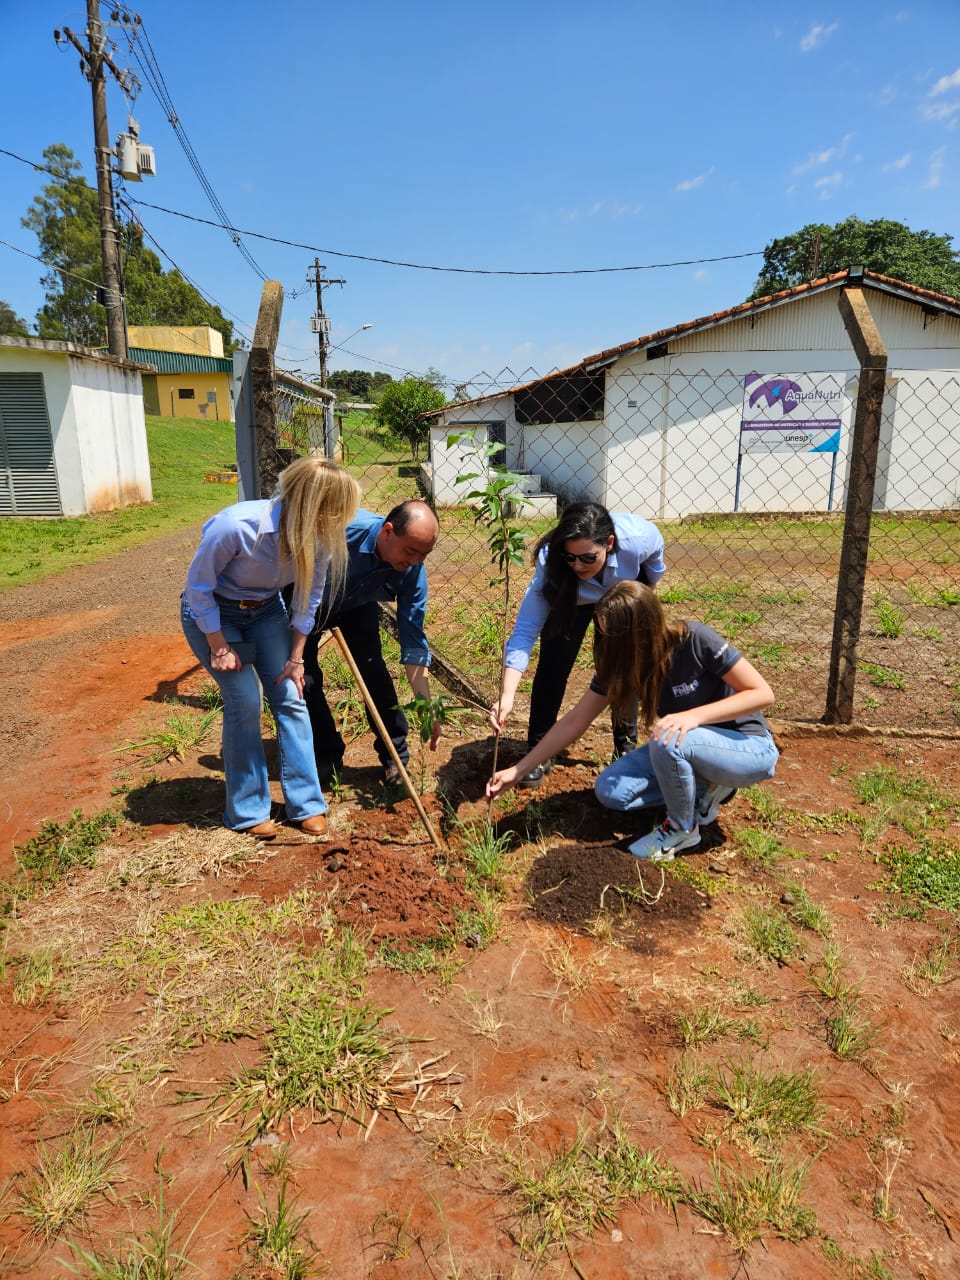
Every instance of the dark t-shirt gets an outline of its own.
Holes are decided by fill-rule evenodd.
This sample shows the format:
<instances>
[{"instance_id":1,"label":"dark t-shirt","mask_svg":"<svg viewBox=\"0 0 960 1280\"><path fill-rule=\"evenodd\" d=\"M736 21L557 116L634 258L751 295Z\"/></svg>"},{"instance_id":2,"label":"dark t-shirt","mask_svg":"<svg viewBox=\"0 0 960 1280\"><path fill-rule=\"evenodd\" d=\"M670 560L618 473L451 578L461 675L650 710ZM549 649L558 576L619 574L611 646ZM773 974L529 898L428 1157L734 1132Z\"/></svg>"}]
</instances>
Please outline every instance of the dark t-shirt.
<instances>
[{"instance_id":1,"label":"dark t-shirt","mask_svg":"<svg viewBox=\"0 0 960 1280\"><path fill-rule=\"evenodd\" d=\"M659 716L686 710L714 702L733 695L735 691L722 678L742 657L737 649L706 624L695 621L686 622L687 632L684 639L674 652L671 666L664 684L657 710ZM770 732L764 715L758 711L713 724L709 727L734 729L745 734L760 736ZM601 695L605 693L594 675L590 687L592 691Z\"/></svg>"}]
</instances>

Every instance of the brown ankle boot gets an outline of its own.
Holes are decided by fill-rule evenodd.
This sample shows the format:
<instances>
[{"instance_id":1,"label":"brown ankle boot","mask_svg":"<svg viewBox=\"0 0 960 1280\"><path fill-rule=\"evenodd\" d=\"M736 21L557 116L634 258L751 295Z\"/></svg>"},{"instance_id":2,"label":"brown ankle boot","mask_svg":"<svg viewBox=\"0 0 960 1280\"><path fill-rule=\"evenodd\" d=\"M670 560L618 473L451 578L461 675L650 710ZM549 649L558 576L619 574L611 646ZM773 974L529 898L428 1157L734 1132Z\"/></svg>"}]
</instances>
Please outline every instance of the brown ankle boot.
<instances>
[{"instance_id":1,"label":"brown ankle boot","mask_svg":"<svg viewBox=\"0 0 960 1280\"><path fill-rule=\"evenodd\" d=\"M249 828L242 829L241 833L250 835L255 838L263 840L272 839L279 835L280 829L272 819L268 819Z\"/></svg>"},{"instance_id":2,"label":"brown ankle boot","mask_svg":"<svg viewBox=\"0 0 960 1280\"><path fill-rule=\"evenodd\" d=\"M294 825L298 826L301 831L308 835L319 836L326 835L328 831L328 826L326 814L317 814L295 822Z\"/></svg>"}]
</instances>

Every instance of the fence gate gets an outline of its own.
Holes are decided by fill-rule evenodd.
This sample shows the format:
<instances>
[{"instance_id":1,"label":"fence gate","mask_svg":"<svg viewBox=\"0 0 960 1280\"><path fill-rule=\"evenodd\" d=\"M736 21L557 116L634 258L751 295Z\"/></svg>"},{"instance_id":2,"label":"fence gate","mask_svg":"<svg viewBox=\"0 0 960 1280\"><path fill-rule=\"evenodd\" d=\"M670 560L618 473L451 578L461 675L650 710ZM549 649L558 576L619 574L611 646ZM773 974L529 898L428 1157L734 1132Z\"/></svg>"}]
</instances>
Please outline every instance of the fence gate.
<instances>
[{"instance_id":1,"label":"fence gate","mask_svg":"<svg viewBox=\"0 0 960 1280\"><path fill-rule=\"evenodd\" d=\"M62 515L62 509L54 458L52 434L48 415L42 373L1 373L0 378L0 515L45 516Z\"/></svg>"}]
</instances>

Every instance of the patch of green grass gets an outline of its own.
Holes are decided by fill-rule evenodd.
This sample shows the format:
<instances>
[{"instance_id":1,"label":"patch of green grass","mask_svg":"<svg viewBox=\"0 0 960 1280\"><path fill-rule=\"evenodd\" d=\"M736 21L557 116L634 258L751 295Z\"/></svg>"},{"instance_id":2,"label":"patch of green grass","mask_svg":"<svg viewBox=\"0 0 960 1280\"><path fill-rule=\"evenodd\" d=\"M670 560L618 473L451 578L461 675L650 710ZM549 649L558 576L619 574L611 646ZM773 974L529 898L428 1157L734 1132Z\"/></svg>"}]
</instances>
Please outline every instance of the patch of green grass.
<instances>
[{"instance_id":1,"label":"patch of green grass","mask_svg":"<svg viewBox=\"0 0 960 1280\"><path fill-rule=\"evenodd\" d=\"M857 669L867 675L873 685L880 688L891 688L899 690L903 690L906 686L905 678L902 674L881 665L868 663L859 663Z\"/></svg>"},{"instance_id":2,"label":"patch of green grass","mask_svg":"<svg viewBox=\"0 0 960 1280\"><path fill-rule=\"evenodd\" d=\"M705 1064L693 1052L685 1052L678 1056L665 1079L664 1092L669 1108L681 1119L689 1112L701 1108L708 1097L713 1078L712 1068Z\"/></svg>"},{"instance_id":3,"label":"patch of green grass","mask_svg":"<svg viewBox=\"0 0 960 1280\"><path fill-rule=\"evenodd\" d=\"M779 839L771 832L762 828L749 827L738 830L734 836L734 843L739 854L746 859L757 864L767 870L780 860L788 855L788 851Z\"/></svg>"},{"instance_id":4,"label":"patch of green grass","mask_svg":"<svg viewBox=\"0 0 960 1280\"><path fill-rule=\"evenodd\" d=\"M874 1048L878 1034L878 1027L869 1019L859 1013L859 997L855 996L841 1003L837 1011L829 1016L826 1021L827 1044L840 1060L851 1060L861 1062L866 1059Z\"/></svg>"},{"instance_id":5,"label":"patch of green grass","mask_svg":"<svg viewBox=\"0 0 960 1280\"><path fill-rule=\"evenodd\" d=\"M860 983L848 983L844 977L843 956L838 947L832 942L828 942L817 968L809 967L806 971L807 978L812 986L828 1000L843 1002L858 997L860 992Z\"/></svg>"},{"instance_id":6,"label":"patch of green grass","mask_svg":"<svg viewBox=\"0 0 960 1280\"><path fill-rule=\"evenodd\" d=\"M711 1166L712 1186L701 1186L687 1197L687 1203L701 1216L727 1234L741 1250L746 1251L752 1242L770 1232L789 1241L798 1242L813 1235L816 1229L815 1212L800 1202L809 1166L785 1167L777 1161L763 1166L758 1170L725 1167L716 1163Z\"/></svg>"},{"instance_id":7,"label":"patch of green grass","mask_svg":"<svg viewBox=\"0 0 960 1280\"><path fill-rule=\"evenodd\" d=\"M210 1108L220 1122L238 1116L252 1120L257 1134L277 1129L292 1113L306 1114L318 1122L339 1116L363 1125L372 1112L396 1109L389 1077L402 1042L381 1033L380 1024L388 1011L365 1003L351 1007L329 998L320 998L310 1005L290 1010L270 1028L265 1059L260 1064L240 1070L216 1096Z\"/></svg>"},{"instance_id":8,"label":"patch of green grass","mask_svg":"<svg viewBox=\"0 0 960 1280\"><path fill-rule=\"evenodd\" d=\"M46 1243L67 1227L75 1225L87 1216L94 1200L110 1191L119 1171L119 1139L99 1144L94 1126L82 1126L72 1131L59 1146L42 1140L38 1144L37 1164L15 1188L19 1214L31 1235Z\"/></svg>"},{"instance_id":9,"label":"patch of green grass","mask_svg":"<svg viewBox=\"0 0 960 1280\"><path fill-rule=\"evenodd\" d=\"M743 910L742 925L743 936L758 955L782 965L787 964L794 956L803 953L799 938L782 913L774 910L749 905Z\"/></svg>"},{"instance_id":10,"label":"patch of green grass","mask_svg":"<svg viewBox=\"0 0 960 1280\"><path fill-rule=\"evenodd\" d=\"M883 591L878 591L874 593L873 606L876 634L888 638L899 638L903 633L905 622L905 615L903 610L892 603Z\"/></svg>"},{"instance_id":11,"label":"patch of green grass","mask_svg":"<svg viewBox=\"0 0 960 1280\"><path fill-rule=\"evenodd\" d=\"M198 716L187 710L170 714L164 724L142 740L125 744L119 751L144 751L143 762L149 764L174 759L183 762L187 753L199 748L207 738L210 728L221 712L222 707L218 706Z\"/></svg>"},{"instance_id":12,"label":"patch of green grass","mask_svg":"<svg viewBox=\"0 0 960 1280\"><path fill-rule=\"evenodd\" d=\"M489 822L484 821L464 829L463 851L468 867L467 884L488 883L498 887L501 883L504 862L514 841L514 833L508 830L497 835Z\"/></svg>"},{"instance_id":13,"label":"patch of green grass","mask_svg":"<svg viewBox=\"0 0 960 1280\"><path fill-rule=\"evenodd\" d=\"M129 547L141 544L167 532L195 525L217 510L236 501L236 487L205 482L205 474L230 467L236 460L234 427L232 423L191 422L186 430L182 419L147 417L146 425L154 501L91 516L60 518L56 520L21 518L0 521L0 591L39 581L82 564L94 563Z\"/></svg>"},{"instance_id":14,"label":"patch of green grass","mask_svg":"<svg viewBox=\"0 0 960 1280\"><path fill-rule=\"evenodd\" d=\"M597 1227L615 1222L615 1206L586 1151L585 1136L581 1133L572 1144L539 1162L532 1157L512 1161L510 1190L518 1206L519 1226L516 1236L519 1247L534 1259L543 1260L557 1247L568 1247L574 1237L593 1234Z\"/></svg>"},{"instance_id":15,"label":"patch of green grass","mask_svg":"<svg viewBox=\"0 0 960 1280\"><path fill-rule=\"evenodd\" d=\"M297 1199L288 1200L288 1183L285 1178L278 1189L276 1207L271 1209L261 1195L261 1211L259 1216L251 1221L246 1236L255 1275L269 1277L273 1280L304 1280L321 1272L314 1264L319 1252L303 1233L309 1212L296 1213Z\"/></svg>"},{"instance_id":16,"label":"patch of green grass","mask_svg":"<svg viewBox=\"0 0 960 1280\"><path fill-rule=\"evenodd\" d=\"M695 1009L688 1013L678 1014L676 1018L677 1027L685 1048L696 1048L713 1040L721 1038L728 1033L731 1027L731 1020L725 1016L718 1007Z\"/></svg>"},{"instance_id":17,"label":"patch of green grass","mask_svg":"<svg viewBox=\"0 0 960 1280\"><path fill-rule=\"evenodd\" d=\"M913 918L922 918L927 908L936 907L960 915L960 849L945 840L922 836L916 849L900 845L887 846L879 858L886 872L879 882L867 887L898 893L912 902L905 912Z\"/></svg>"},{"instance_id":18,"label":"patch of green grass","mask_svg":"<svg viewBox=\"0 0 960 1280\"><path fill-rule=\"evenodd\" d=\"M45 886L52 885L75 868L93 866L97 849L120 827L122 819L116 812L106 811L84 818L81 809L75 809L65 823L46 821L36 835L14 851L18 866L31 880Z\"/></svg>"},{"instance_id":19,"label":"patch of green grass","mask_svg":"<svg viewBox=\"0 0 960 1280\"><path fill-rule=\"evenodd\" d=\"M902 774L890 766L878 765L858 775L854 783L855 792L861 803L874 809L877 821L872 825L880 830L889 823L894 823L914 837L931 826L941 829L958 807L958 801L921 773Z\"/></svg>"},{"instance_id":20,"label":"patch of green grass","mask_svg":"<svg viewBox=\"0 0 960 1280\"><path fill-rule=\"evenodd\" d=\"M754 785L742 790L741 794L747 799L755 815L759 821L768 825L775 825L781 818L783 814L783 808L771 790L758 785Z\"/></svg>"},{"instance_id":21,"label":"patch of green grass","mask_svg":"<svg viewBox=\"0 0 960 1280\"><path fill-rule=\"evenodd\" d=\"M712 1080L711 1095L716 1104L730 1115L734 1133L751 1144L760 1145L768 1152L790 1135L802 1132L819 1136L824 1134L822 1122L826 1110L820 1100L819 1082L813 1070L785 1071L781 1069L767 1070L761 1062L742 1061L717 1067Z\"/></svg>"},{"instance_id":22,"label":"patch of green grass","mask_svg":"<svg viewBox=\"0 0 960 1280\"><path fill-rule=\"evenodd\" d=\"M917 983L927 986L940 986L952 981L954 968L958 957L958 942L949 934L942 934L938 942L932 944L923 952L918 950L914 955L910 968L910 977Z\"/></svg>"},{"instance_id":23,"label":"patch of green grass","mask_svg":"<svg viewBox=\"0 0 960 1280\"><path fill-rule=\"evenodd\" d=\"M792 922L825 938L829 938L832 928L828 914L823 906L814 903L805 888L798 883L792 882L785 885L785 891L793 900L786 905L786 914Z\"/></svg>"},{"instance_id":24,"label":"patch of green grass","mask_svg":"<svg viewBox=\"0 0 960 1280\"><path fill-rule=\"evenodd\" d=\"M45 1001L54 986L54 954L52 949L45 948L24 958L18 965L13 985L13 1001L19 1005L28 1006Z\"/></svg>"}]
</instances>

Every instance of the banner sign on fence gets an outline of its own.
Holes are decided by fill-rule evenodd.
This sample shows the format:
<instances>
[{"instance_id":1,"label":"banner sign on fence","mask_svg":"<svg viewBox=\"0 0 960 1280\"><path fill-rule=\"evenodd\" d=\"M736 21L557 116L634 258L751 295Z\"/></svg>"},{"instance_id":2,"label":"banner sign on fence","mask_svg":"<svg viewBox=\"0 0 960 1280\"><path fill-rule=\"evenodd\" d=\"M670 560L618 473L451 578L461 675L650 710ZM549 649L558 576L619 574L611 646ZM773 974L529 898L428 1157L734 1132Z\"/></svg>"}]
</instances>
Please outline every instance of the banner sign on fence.
<instances>
[{"instance_id":1,"label":"banner sign on fence","mask_svg":"<svg viewBox=\"0 0 960 1280\"><path fill-rule=\"evenodd\" d=\"M791 452L838 453L839 447L844 388L838 379L829 375L796 374L788 376L770 376L752 373L744 377L744 394L740 438L740 452Z\"/></svg>"}]
</instances>

